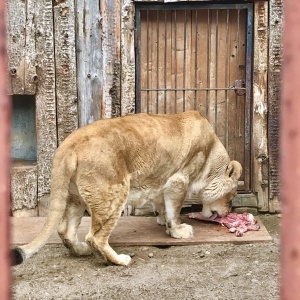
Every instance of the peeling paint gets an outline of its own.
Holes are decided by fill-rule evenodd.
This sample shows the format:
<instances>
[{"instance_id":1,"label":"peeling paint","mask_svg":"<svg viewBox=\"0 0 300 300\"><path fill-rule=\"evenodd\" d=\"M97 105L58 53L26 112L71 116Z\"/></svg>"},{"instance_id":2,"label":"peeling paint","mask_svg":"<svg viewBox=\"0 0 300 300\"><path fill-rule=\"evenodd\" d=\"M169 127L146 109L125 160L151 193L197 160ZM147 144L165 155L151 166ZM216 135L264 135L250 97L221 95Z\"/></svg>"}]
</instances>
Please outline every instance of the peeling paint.
<instances>
[{"instance_id":1,"label":"peeling paint","mask_svg":"<svg viewBox=\"0 0 300 300\"><path fill-rule=\"evenodd\" d=\"M61 13L62 17L66 17L67 13L69 12L69 8L65 7L61 9Z\"/></svg>"},{"instance_id":2,"label":"peeling paint","mask_svg":"<svg viewBox=\"0 0 300 300\"><path fill-rule=\"evenodd\" d=\"M264 116L267 112L267 104L265 103L255 103L254 111L260 115L261 117L265 117Z\"/></svg>"}]
</instances>

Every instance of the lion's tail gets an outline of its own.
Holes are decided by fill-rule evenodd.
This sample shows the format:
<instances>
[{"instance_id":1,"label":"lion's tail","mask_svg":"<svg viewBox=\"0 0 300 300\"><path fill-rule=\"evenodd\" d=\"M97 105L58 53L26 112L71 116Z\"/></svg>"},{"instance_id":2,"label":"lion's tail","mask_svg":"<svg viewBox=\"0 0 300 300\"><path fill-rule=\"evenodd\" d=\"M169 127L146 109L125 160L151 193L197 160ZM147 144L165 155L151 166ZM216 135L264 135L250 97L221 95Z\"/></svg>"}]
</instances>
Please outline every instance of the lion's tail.
<instances>
[{"instance_id":1,"label":"lion's tail","mask_svg":"<svg viewBox=\"0 0 300 300\"><path fill-rule=\"evenodd\" d=\"M66 157L59 148L55 155L52 171L51 180L51 185L50 206L46 222L43 228L36 238L31 243L12 249L11 257L12 261L12 265L16 265L20 264L28 258L39 251L46 243L57 228L62 218L66 208L70 180L77 166L77 158L75 153L74 153L67 157Z\"/></svg>"}]
</instances>

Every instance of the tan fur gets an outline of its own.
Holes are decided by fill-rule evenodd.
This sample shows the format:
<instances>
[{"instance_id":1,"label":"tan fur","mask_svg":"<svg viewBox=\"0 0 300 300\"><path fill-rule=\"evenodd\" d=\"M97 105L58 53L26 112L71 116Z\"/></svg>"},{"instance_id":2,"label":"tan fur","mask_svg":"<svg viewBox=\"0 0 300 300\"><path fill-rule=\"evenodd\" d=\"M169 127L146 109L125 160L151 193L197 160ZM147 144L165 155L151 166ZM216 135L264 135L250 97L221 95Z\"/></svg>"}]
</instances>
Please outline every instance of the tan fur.
<instances>
[{"instance_id":1,"label":"tan fur","mask_svg":"<svg viewBox=\"0 0 300 300\"><path fill-rule=\"evenodd\" d=\"M241 165L235 161L230 162L227 152L215 134L208 121L197 112L191 111L173 115L155 115L141 114L106 120L98 121L77 130L66 139L57 150L54 157L51 181L51 204L47 221L40 235L31 243L20 248L26 258L39 250L59 224L58 231L65 245L76 255L88 255L93 250L101 253L110 262L121 265L129 265L130 257L126 255L119 255L109 246L108 239L119 217L126 202L139 205L150 201L159 214L157 222L162 225L166 224L168 234L175 238L187 238L193 235L192 226L180 223L179 213L186 195L191 192L198 193L203 205L203 214L209 217L213 211L225 216L230 210L229 204L236 192L238 179L242 170ZM86 243L78 242L77 229L85 209L91 212L91 228L86 237Z\"/></svg>"}]
</instances>

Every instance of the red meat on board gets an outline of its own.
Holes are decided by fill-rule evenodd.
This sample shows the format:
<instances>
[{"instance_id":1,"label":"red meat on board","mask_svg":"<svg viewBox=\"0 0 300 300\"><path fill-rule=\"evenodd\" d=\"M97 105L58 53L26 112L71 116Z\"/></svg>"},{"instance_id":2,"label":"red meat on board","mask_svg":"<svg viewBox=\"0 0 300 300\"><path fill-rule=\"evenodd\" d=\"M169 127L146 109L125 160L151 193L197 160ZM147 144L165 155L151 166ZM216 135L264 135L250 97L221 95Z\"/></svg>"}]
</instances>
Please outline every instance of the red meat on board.
<instances>
[{"instance_id":1,"label":"red meat on board","mask_svg":"<svg viewBox=\"0 0 300 300\"><path fill-rule=\"evenodd\" d=\"M237 237L242 237L245 232L250 231L256 231L260 228L256 221L254 217L251 213L244 212L243 214L231 213L224 217L220 217L216 215L218 214L214 214L209 218L204 218L201 212L194 212L196 213L191 213L189 214L189 218L194 219L205 221L214 222L221 224L222 226L226 226L229 230L229 231L233 233L234 232Z\"/></svg>"}]
</instances>

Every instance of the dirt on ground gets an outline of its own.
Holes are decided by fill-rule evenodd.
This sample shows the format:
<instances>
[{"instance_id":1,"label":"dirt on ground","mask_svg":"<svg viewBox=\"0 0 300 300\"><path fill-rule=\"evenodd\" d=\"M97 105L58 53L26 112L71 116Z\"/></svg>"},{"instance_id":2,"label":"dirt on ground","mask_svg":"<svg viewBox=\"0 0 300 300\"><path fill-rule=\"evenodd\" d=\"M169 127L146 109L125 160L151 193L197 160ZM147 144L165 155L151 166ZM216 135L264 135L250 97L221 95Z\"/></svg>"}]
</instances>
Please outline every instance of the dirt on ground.
<instances>
[{"instance_id":1,"label":"dirt on ground","mask_svg":"<svg viewBox=\"0 0 300 300\"><path fill-rule=\"evenodd\" d=\"M85 257L71 257L64 245L47 245L37 254L21 265L13 267L13 281L12 298L21 300L28 299L116 299L140 299L170 299L241 300L258 300L279 299L279 286L278 282L279 272L279 224L280 220L277 215L261 215L260 218L273 238L273 242L257 244L234 245L230 244L210 244L187 246L174 246L166 248L150 247L116 247L115 250L119 253L130 254L133 262L127 267L114 266L107 263L100 257L91 256Z\"/></svg>"}]
</instances>

